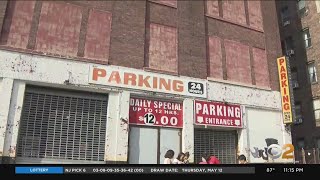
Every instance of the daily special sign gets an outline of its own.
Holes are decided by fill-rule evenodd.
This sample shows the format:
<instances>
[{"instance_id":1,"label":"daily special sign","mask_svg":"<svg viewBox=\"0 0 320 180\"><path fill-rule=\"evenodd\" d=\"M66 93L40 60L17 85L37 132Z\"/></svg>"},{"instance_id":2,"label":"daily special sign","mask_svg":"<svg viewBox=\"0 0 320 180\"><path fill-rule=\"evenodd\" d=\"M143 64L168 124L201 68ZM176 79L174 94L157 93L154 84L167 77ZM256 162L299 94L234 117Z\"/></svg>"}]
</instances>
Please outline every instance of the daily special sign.
<instances>
[{"instance_id":1,"label":"daily special sign","mask_svg":"<svg viewBox=\"0 0 320 180\"><path fill-rule=\"evenodd\" d=\"M283 121L284 124L291 123L293 122L293 117L291 104L290 91L289 81L288 74L287 61L285 56L277 59L278 69L280 86L281 98L282 103Z\"/></svg>"},{"instance_id":2,"label":"daily special sign","mask_svg":"<svg viewBox=\"0 0 320 180\"><path fill-rule=\"evenodd\" d=\"M216 126L225 127L229 127L242 128L242 113L241 106L239 105L233 105L217 102L197 101L196 99L195 104L195 124L201 125Z\"/></svg>"},{"instance_id":3,"label":"daily special sign","mask_svg":"<svg viewBox=\"0 0 320 180\"><path fill-rule=\"evenodd\" d=\"M132 124L152 126L160 126L169 127L182 128L183 124L183 114L182 103L172 102L153 100L141 98L135 98L131 97L130 100L129 119L129 123Z\"/></svg>"},{"instance_id":4,"label":"daily special sign","mask_svg":"<svg viewBox=\"0 0 320 180\"><path fill-rule=\"evenodd\" d=\"M89 77L89 83L92 84L108 85L110 86L128 88L149 91L165 93L206 98L206 81L196 80L189 78L181 77L177 76L173 76L156 73L147 72L142 70L132 69L123 67L107 66L90 66Z\"/></svg>"}]
</instances>

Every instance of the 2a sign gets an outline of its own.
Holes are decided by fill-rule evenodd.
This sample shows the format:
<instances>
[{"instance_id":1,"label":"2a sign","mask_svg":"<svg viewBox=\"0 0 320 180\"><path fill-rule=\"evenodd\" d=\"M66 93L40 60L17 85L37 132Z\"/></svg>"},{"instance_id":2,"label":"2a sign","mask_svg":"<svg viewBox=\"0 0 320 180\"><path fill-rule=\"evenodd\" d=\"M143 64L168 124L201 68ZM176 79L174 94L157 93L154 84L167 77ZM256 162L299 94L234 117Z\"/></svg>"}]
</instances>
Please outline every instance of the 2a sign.
<instances>
[{"instance_id":1,"label":"2a sign","mask_svg":"<svg viewBox=\"0 0 320 180\"><path fill-rule=\"evenodd\" d=\"M188 82L188 92L194 94L202 94L200 95L204 94L204 85L202 83L192 82Z\"/></svg>"}]
</instances>

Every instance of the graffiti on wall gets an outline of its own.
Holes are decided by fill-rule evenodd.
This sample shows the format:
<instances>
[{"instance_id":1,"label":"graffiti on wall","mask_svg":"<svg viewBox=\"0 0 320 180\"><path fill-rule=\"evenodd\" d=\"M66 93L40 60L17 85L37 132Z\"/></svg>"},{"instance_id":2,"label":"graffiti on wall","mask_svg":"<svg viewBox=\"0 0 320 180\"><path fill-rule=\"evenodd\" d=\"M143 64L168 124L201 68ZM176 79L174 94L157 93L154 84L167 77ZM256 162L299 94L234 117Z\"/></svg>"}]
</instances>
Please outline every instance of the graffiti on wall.
<instances>
[{"instance_id":1,"label":"graffiti on wall","mask_svg":"<svg viewBox=\"0 0 320 180\"><path fill-rule=\"evenodd\" d=\"M273 138L267 138L266 140L265 138L266 145L267 146L262 149L257 148L259 147L253 147L253 150L250 149L251 155L255 158L261 158L264 160L268 160L270 156L271 159L280 159L278 158L287 159L293 159L294 155L294 146L291 144L285 144L282 146L281 147L278 143L278 140Z\"/></svg>"}]
</instances>

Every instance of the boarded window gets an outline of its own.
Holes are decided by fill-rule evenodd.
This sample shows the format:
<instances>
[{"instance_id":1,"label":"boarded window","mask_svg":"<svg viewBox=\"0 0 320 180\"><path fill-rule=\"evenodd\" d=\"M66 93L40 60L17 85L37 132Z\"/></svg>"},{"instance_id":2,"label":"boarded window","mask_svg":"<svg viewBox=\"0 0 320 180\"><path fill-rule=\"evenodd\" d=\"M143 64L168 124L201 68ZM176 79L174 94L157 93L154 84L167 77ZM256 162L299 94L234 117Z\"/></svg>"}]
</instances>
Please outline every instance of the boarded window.
<instances>
[{"instance_id":1,"label":"boarded window","mask_svg":"<svg viewBox=\"0 0 320 180\"><path fill-rule=\"evenodd\" d=\"M11 1L13 2L9 2L9 7L7 11L7 13L12 13L12 19L10 23L6 22L4 29L5 36L7 36L7 45L12 47L21 48L25 49L27 46L30 33L33 14L34 11L35 1Z\"/></svg>"},{"instance_id":2,"label":"boarded window","mask_svg":"<svg viewBox=\"0 0 320 180\"><path fill-rule=\"evenodd\" d=\"M173 72L177 72L177 55L177 29L173 27L171 27L155 24L151 24L150 27L150 33L149 54L149 66L150 68L164 71Z\"/></svg>"},{"instance_id":3,"label":"boarded window","mask_svg":"<svg viewBox=\"0 0 320 180\"><path fill-rule=\"evenodd\" d=\"M255 1L249 0L248 3L249 22L251 27L261 30L263 30L263 21L261 11L261 2L259 1Z\"/></svg>"},{"instance_id":4,"label":"boarded window","mask_svg":"<svg viewBox=\"0 0 320 180\"><path fill-rule=\"evenodd\" d=\"M217 17L219 17L219 5L218 0L207 0L206 3L206 14L210 16Z\"/></svg>"},{"instance_id":5,"label":"boarded window","mask_svg":"<svg viewBox=\"0 0 320 180\"><path fill-rule=\"evenodd\" d=\"M266 52L265 50L256 48L253 48L253 53L254 71L256 83L257 86L268 87L270 87L270 83L269 76L268 66Z\"/></svg>"},{"instance_id":6,"label":"boarded window","mask_svg":"<svg viewBox=\"0 0 320 180\"><path fill-rule=\"evenodd\" d=\"M230 1L222 1L223 5L223 18L230 21L241 24L246 25L246 18L245 14L244 1L230 0L232 1L228 0Z\"/></svg>"},{"instance_id":7,"label":"boarded window","mask_svg":"<svg viewBox=\"0 0 320 180\"><path fill-rule=\"evenodd\" d=\"M43 2L37 36L36 49L39 51L68 56L76 56L77 54L79 38L81 21L82 14L81 12L81 8L77 6L65 3L57 2Z\"/></svg>"},{"instance_id":8,"label":"boarded window","mask_svg":"<svg viewBox=\"0 0 320 180\"><path fill-rule=\"evenodd\" d=\"M219 37L209 37L209 56L210 68L210 72L209 76L214 78L223 79L222 59L221 48L221 41Z\"/></svg>"},{"instance_id":9,"label":"boarded window","mask_svg":"<svg viewBox=\"0 0 320 180\"><path fill-rule=\"evenodd\" d=\"M111 22L111 13L100 11L95 10L91 10L89 15L85 47L85 57L100 60L107 61L108 59L110 42Z\"/></svg>"},{"instance_id":10,"label":"boarded window","mask_svg":"<svg viewBox=\"0 0 320 180\"><path fill-rule=\"evenodd\" d=\"M247 45L241 44L241 43L229 40L225 40L224 44L225 44L226 59L227 73L227 79L232 81L244 83L248 84L252 84L251 71L250 61L249 48Z\"/></svg>"}]
</instances>

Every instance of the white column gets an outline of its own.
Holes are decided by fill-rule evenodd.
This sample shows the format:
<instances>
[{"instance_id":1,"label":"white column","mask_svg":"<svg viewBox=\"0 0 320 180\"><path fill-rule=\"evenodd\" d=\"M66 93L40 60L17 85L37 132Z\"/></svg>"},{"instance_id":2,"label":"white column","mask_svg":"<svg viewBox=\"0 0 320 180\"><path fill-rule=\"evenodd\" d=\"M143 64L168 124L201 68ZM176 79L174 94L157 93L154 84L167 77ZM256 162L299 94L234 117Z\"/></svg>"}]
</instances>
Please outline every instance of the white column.
<instances>
[{"instance_id":1,"label":"white column","mask_svg":"<svg viewBox=\"0 0 320 180\"><path fill-rule=\"evenodd\" d=\"M25 90L25 82L19 81L14 81L11 100L9 113L6 132L4 145L3 156L12 158L16 157L16 147L20 122L20 118L21 116L24 98Z\"/></svg>"},{"instance_id":2,"label":"white column","mask_svg":"<svg viewBox=\"0 0 320 180\"><path fill-rule=\"evenodd\" d=\"M113 92L109 94L108 107L108 118L107 125L106 142L105 161L109 161L118 162L120 161L125 162L127 161L128 143L128 134L129 112L129 104L130 92L125 91L118 93Z\"/></svg>"},{"instance_id":3,"label":"white column","mask_svg":"<svg viewBox=\"0 0 320 180\"><path fill-rule=\"evenodd\" d=\"M120 105L119 120L117 124L117 139L116 160L119 162L127 162L128 158L128 139L129 133L128 135L129 129L129 110L130 94L128 91L124 91L118 95L120 95L120 102L119 100Z\"/></svg>"},{"instance_id":4,"label":"white column","mask_svg":"<svg viewBox=\"0 0 320 180\"><path fill-rule=\"evenodd\" d=\"M190 153L190 157L189 159L190 163L193 163L194 161L194 103L192 99L185 99L183 102L183 121L182 140L182 151L184 152L188 152Z\"/></svg>"},{"instance_id":5,"label":"white column","mask_svg":"<svg viewBox=\"0 0 320 180\"><path fill-rule=\"evenodd\" d=\"M242 154L246 156L248 162L250 159L250 154L249 137L248 119L246 112L246 110L244 106L242 106L242 111L243 117L242 115L243 123L243 129L241 129L237 131L238 135L238 148L237 155L241 155Z\"/></svg>"},{"instance_id":6,"label":"white column","mask_svg":"<svg viewBox=\"0 0 320 180\"><path fill-rule=\"evenodd\" d=\"M4 144L6 131L7 123L9 112L11 95L12 93L13 83L13 79L5 78L3 80L2 78L0 89L0 157L3 156Z\"/></svg>"}]
</instances>

